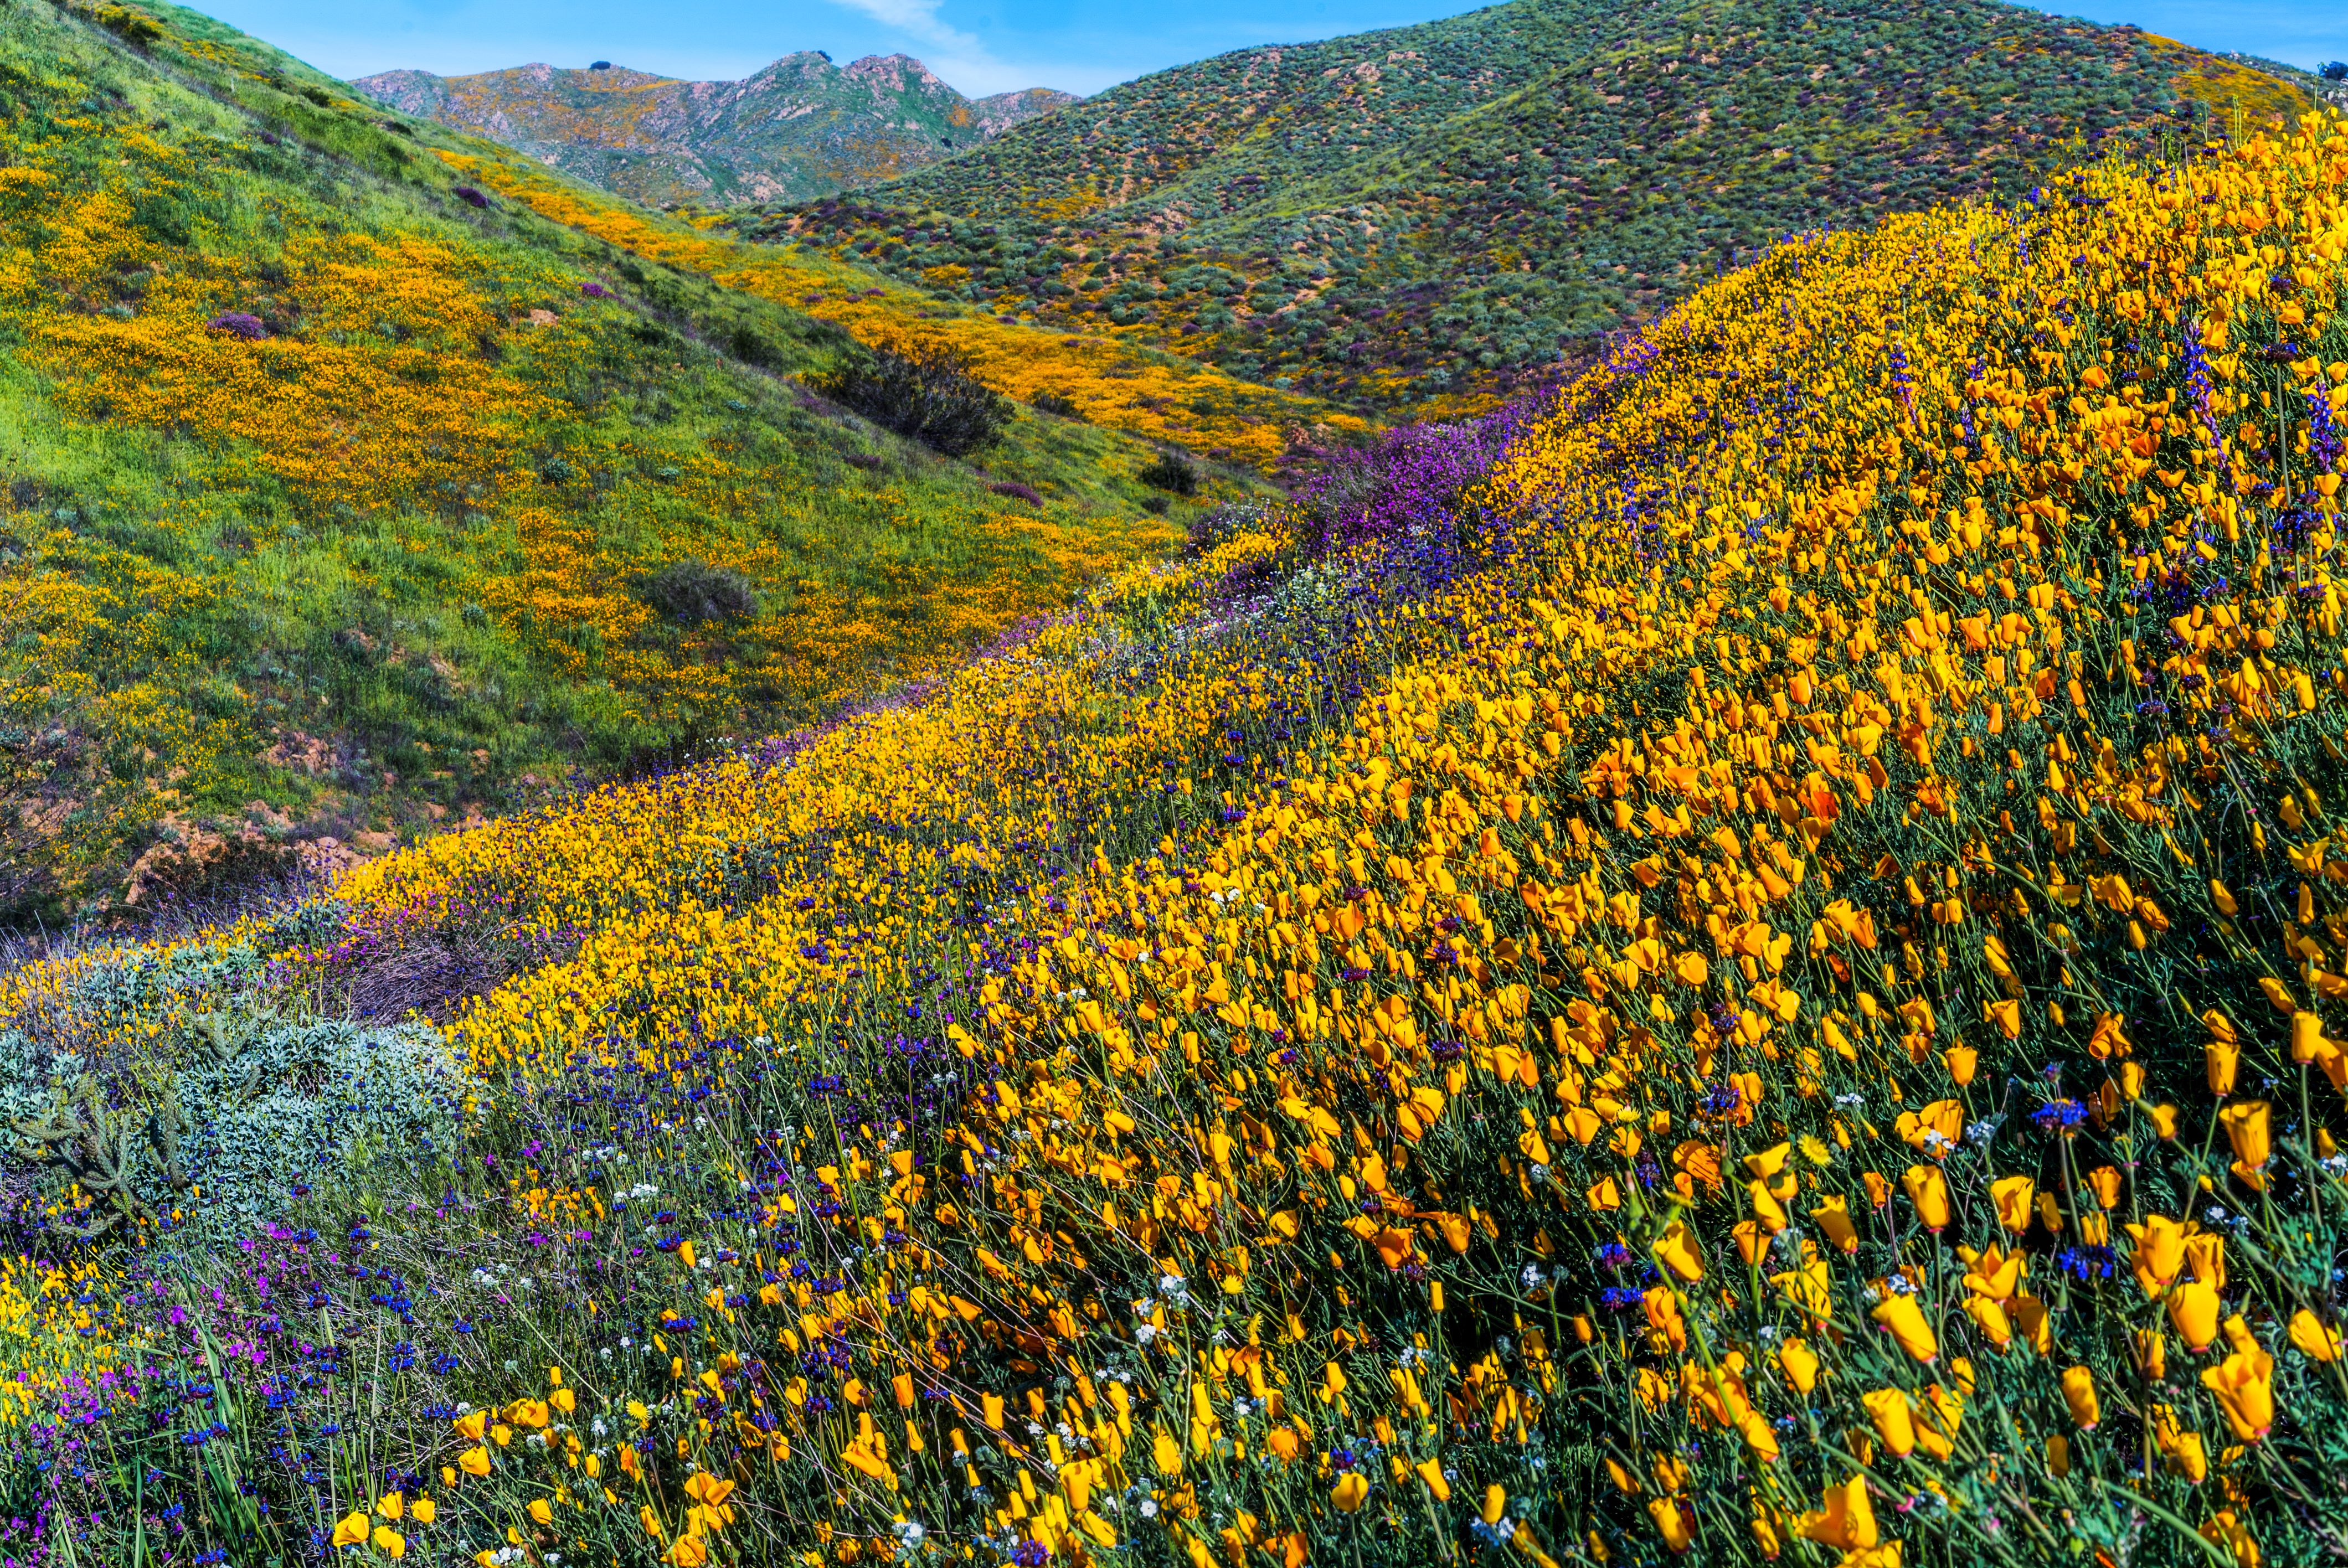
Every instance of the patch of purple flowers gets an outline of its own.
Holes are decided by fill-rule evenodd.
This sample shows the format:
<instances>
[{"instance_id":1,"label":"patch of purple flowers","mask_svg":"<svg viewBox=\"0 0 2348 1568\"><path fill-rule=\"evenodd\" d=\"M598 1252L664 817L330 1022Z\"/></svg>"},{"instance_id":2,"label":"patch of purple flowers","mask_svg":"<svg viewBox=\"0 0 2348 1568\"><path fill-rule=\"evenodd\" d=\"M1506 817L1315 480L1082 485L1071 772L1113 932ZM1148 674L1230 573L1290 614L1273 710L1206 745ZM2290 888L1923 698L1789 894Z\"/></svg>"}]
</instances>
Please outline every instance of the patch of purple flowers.
<instances>
[{"instance_id":1,"label":"patch of purple flowers","mask_svg":"<svg viewBox=\"0 0 2348 1568\"><path fill-rule=\"evenodd\" d=\"M2032 1114L2032 1119L2043 1132L2053 1133L2072 1132L2086 1121L2087 1108L2079 1102L2069 1099L2057 1099L2042 1107Z\"/></svg>"},{"instance_id":2,"label":"patch of purple flowers","mask_svg":"<svg viewBox=\"0 0 2348 1568\"><path fill-rule=\"evenodd\" d=\"M990 491L994 494L1021 500L1032 505L1040 507L1043 499L1037 491L1026 485L1011 481L998 481L989 485Z\"/></svg>"},{"instance_id":3,"label":"patch of purple flowers","mask_svg":"<svg viewBox=\"0 0 2348 1568\"><path fill-rule=\"evenodd\" d=\"M1299 488L1298 497L1320 521L1325 538L1337 543L1401 535L1449 522L1463 494L1487 477L1526 417L1549 403L1546 396L1521 399L1480 418L1451 423L1414 425L1390 431L1367 446L1331 454L1323 468Z\"/></svg>"},{"instance_id":4,"label":"patch of purple flowers","mask_svg":"<svg viewBox=\"0 0 2348 1568\"><path fill-rule=\"evenodd\" d=\"M263 322L256 316L242 312L225 312L212 318L207 324L210 329L228 333L248 341L262 341L273 335Z\"/></svg>"},{"instance_id":5,"label":"patch of purple flowers","mask_svg":"<svg viewBox=\"0 0 2348 1568\"><path fill-rule=\"evenodd\" d=\"M486 210L489 204L488 197L478 189L469 185L458 185L453 188L453 192L458 198L477 208Z\"/></svg>"},{"instance_id":6,"label":"patch of purple flowers","mask_svg":"<svg viewBox=\"0 0 2348 1568\"><path fill-rule=\"evenodd\" d=\"M613 299L618 296L596 282L588 282L582 285L581 292L583 296L598 300Z\"/></svg>"}]
</instances>

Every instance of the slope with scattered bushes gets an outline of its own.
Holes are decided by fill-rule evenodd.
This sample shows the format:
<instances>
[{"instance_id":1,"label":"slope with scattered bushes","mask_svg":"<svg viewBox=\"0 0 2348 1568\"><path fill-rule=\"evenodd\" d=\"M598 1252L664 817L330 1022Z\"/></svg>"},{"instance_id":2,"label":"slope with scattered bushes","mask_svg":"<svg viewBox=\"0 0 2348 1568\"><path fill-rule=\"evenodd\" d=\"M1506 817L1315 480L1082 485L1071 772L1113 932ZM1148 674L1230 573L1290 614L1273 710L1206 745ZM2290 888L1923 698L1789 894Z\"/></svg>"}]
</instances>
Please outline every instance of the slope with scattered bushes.
<instances>
[{"instance_id":1,"label":"slope with scattered bushes","mask_svg":"<svg viewBox=\"0 0 2348 1568\"><path fill-rule=\"evenodd\" d=\"M1200 452L1218 462L1264 472L1286 466L1294 451L1359 439L1368 422L1309 395L1236 377L1193 359L1100 333L1035 323L976 308L928 283L893 280L811 247L747 243L705 224L659 218L546 177L524 159L489 154L476 144L477 155L448 154L453 168L531 210L645 259L701 273L731 288L786 304L842 329L869 349L942 353L965 364L989 385L1034 407Z\"/></svg>"},{"instance_id":2,"label":"slope with scattered bushes","mask_svg":"<svg viewBox=\"0 0 2348 1568\"><path fill-rule=\"evenodd\" d=\"M806 199L907 172L1076 100L1071 94L1037 87L968 100L909 56L869 56L839 67L821 51L802 51L778 60L739 82L687 82L603 63L581 70L534 65L451 78L415 70L392 71L356 80L353 86L403 112L501 142L580 179L652 206L721 206L746 201Z\"/></svg>"},{"instance_id":3,"label":"slope with scattered bushes","mask_svg":"<svg viewBox=\"0 0 2348 1568\"><path fill-rule=\"evenodd\" d=\"M959 159L841 198L774 210L745 231L810 241L1046 322L1078 322L1201 356L1234 374L1375 408L1483 397L1589 357L1605 333L1654 313L1788 232L1848 226L1969 196L2020 197L2060 169L2123 149L2140 155L2227 127L2238 106L2256 123L2313 107L2309 92L2271 74L2128 28L2101 27L1990 1L1624 7L1586 0L1520 0L1441 21L1301 46L1247 49L1127 83Z\"/></svg>"}]
</instances>

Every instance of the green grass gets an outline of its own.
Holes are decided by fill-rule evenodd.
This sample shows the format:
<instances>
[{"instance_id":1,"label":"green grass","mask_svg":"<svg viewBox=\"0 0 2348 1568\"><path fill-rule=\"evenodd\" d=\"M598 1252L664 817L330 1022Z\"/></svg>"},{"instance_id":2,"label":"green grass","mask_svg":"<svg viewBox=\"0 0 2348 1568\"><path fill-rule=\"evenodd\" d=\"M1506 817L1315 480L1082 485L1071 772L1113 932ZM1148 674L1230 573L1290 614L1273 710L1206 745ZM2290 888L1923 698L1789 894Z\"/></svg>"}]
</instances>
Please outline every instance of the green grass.
<instances>
[{"instance_id":1,"label":"green grass","mask_svg":"<svg viewBox=\"0 0 2348 1568\"><path fill-rule=\"evenodd\" d=\"M665 763L728 736L800 723L888 681L932 670L1118 560L1165 546L1192 506L1152 516L1140 441L1027 411L971 462L947 461L824 403L806 388L849 348L843 333L797 311L626 253L499 199L477 210L437 152L479 145L361 103L318 73L199 14L164 5L131 14L15 4L0 10L0 167L32 172L0 192L0 924L154 901L242 866L285 866L300 841L408 830L472 812L506 812L587 779ZM742 574L760 609L742 623L677 627L646 614L641 579L685 558ZM268 323L268 341L242 345L204 323L232 310ZM1003 481L1039 491L1038 508L989 489ZM1243 494L1252 482L1222 474L1216 495Z\"/></svg>"}]
</instances>

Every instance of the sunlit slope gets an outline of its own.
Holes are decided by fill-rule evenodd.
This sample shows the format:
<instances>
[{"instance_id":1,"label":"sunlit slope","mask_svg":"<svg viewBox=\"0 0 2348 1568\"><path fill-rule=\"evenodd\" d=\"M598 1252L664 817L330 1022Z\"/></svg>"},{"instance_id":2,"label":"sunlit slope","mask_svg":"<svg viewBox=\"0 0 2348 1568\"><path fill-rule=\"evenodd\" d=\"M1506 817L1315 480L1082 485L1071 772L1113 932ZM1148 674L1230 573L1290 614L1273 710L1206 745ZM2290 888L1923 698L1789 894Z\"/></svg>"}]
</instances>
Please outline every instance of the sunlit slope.
<instances>
[{"instance_id":1,"label":"sunlit slope","mask_svg":"<svg viewBox=\"0 0 2348 1568\"><path fill-rule=\"evenodd\" d=\"M2337 1131L2346 1125L2337 800L2348 775L2336 522L2348 405L2348 138L2333 127L2150 175L2116 168L2056 184L2023 209L1942 210L1781 247L1635 339L1529 427L1459 523L1458 562L1351 622L1344 647L1376 649L1358 701L1324 704L1326 592L1216 603L1169 642L1140 579L1019 659L969 672L918 712L386 861L345 885L364 929L496 895L523 925L596 927L564 959L484 996L456 1029L489 1080L558 1085L572 1116L614 1069L771 1127L772 1189L711 1228L734 1246L855 1229L880 1251L841 1279L755 1287L677 1374L799 1334L900 1399L859 1413L793 1400L770 1432L705 1432L695 1461L773 1497L782 1539L891 1536L906 1516L952 1542L1376 1559L1437 1553L1483 1523L1536 1559L2044 1560L2037 1518L2163 1562L2299 1560L2341 1522L2320 1478L2340 1419ZM1297 569L1274 533L1235 540L1179 592L1249 558L1299 582L1374 581L1425 550Z\"/></svg>"},{"instance_id":2,"label":"sunlit slope","mask_svg":"<svg viewBox=\"0 0 2348 1568\"><path fill-rule=\"evenodd\" d=\"M1189 448L1220 462L1270 469L1302 438L1317 442L1370 428L1365 420L1309 397L1234 377L1210 365L1097 333L994 316L957 302L953 296L894 279L809 247L743 243L727 234L662 219L547 179L520 159L449 155L452 167L551 218L641 256L705 274L729 287L789 305L873 345L942 343L963 354L985 382L1019 399L1065 397L1083 419L1144 438Z\"/></svg>"},{"instance_id":3,"label":"sunlit slope","mask_svg":"<svg viewBox=\"0 0 2348 1568\"><path fill-rule=\"evenodd\" d=\"M1141 508L1149 448L1097 427L1023 416L977 466L946 462L825 409L787 381L821 374L850 348L847 337L795 309L654 265L479 192L442 159L458 138L363 103L290 58L188 10L36 6L0 11L0 595L9 608L0 677L0 916L199 884L222 871L284 860L294 844L517 806L543 786L657 757L711 734L797 723L873 683L933 671L1115 564L1161 549L1175 534ZM724 585L721 619L679 620L662 584L685 563Z\"/></svg>"},{"instance_id":4,"label":"sunlit slope","mask_svg":"<svg viewBox=\"0 0 2348 1568\"><path fill-rule=\"evenodd\" d=\"M161 951L95 949L8 977L0 1020L108 1063L123 1128L171 1104L162 1064L221 1036L415 997L446 1016L469 1075L434 1131L265 1192L264 1229L221 1267L151 1204L130 1245L70 1240L114 1201L57 1179L15 1233L80 1266L9 1270L0 1385L113 1458L67 1477L91 1557L132 1559L164 1514L214 1553L489 1555L532 1547L586 1561L1222 1564L1457 1561L1835 1565L2321 1563L2343 1532L2348 1135L2348 661L2337 569L2348 405L2348 128L2328 122L2157 169L2111 163L2007 207L1960 206L1791 242L1696 295L1521 420L1474 491L1333 551L1306 503L1224 512L1184 559L1121 573L1051 625L890 708L383 857L319 900ZM294 1300L356 1348L381 1325L382 1362L285 1345ZM0 1465L11 1514L31 1517L48 1471Z\"/></svg>"},{"instance_id":5,"label":"sunlit slope","mask_svg":"<svg viewBox=\"0 0 2348 1568\"><path fill-rule=\"evenodd\" d=\"M1603 333L1647 319L1788 233L1853 225L1974 195L2017 199L2056 171L2122 149L2138 157L2197 139L2207 126L2264 125L2315 107L2300 86L2128 27L2106 27L1993 1L1620 6L1595 0L1520 0L1420 25L1302 45L1251 47L1127 83L959 158L839 200L774 208L764 230L847 251L903 277L946 281L996 307L1182 349L1246 378L1280 382L1355 407L1453 406L1593 359Z\"/></svg>"},{"instance_id":6,"label":"sunlit slope","mask_svg":"<svg viewBox=\"0 0 2348 1568\"><path fill-rule=\"evenodd\" d=\"M455 129L494 139L572 176L647 205L715 205L799 198L893 177L1076 100L1068 94L1040 87L970 101L907 56L868 56L841 67L818 50L786 55L740 81L690 82L609 65L582 69L533 65L451 78L415 70L391 70L352 84L380 101Z\"/></svg>"}]
</instances>

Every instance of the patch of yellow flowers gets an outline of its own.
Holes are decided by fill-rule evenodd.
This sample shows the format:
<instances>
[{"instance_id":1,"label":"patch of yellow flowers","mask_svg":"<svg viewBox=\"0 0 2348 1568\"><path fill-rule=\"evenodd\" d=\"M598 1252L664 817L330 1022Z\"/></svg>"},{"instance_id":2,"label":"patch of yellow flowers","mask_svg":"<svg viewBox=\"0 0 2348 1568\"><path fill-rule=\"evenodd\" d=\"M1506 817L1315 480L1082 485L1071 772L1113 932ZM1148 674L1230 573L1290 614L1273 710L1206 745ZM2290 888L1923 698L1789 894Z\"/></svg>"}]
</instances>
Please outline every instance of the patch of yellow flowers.
<instances>
[{"instance_id":1,"label":"patch of yellow flowers","mask_svg":"<svg viewBox=\"0 0 2348 1568\"><path fill-rule=\"evenodd\" d=\"M2348 927L2338 496L2348 414L2348 130L2322 120L2169 169L2100 169L2013 209L1971 207L1790 243L1663 321L1529 425L1466 513L1489 553L1355 625L1384 662L1327 717L1320 653L1268 653L1267 620L1140 649L1127 630L1136 588L909 702L808 740L422 846L350 876L343 895L396 927L479 912L575 942L477 1001L455 1025L480 1073L530 1092L584 1062L751 1094L745 1065L792 1080L791 1127L740 1136L745 1291L705 1296L691 1242L639 1267L678 1296L657 1348L692 1409L675 1451L710 1479L679 1529L647 1512L644 1535L688 1568L753 1498L829 1561L895 1554L917 1522L957 1522L960 1549L1085 1561L1147 1534L1197 1566L1485 1549L1528 1562L1776 1559L1876 1568L1921 1560L2306 1561L2348 1542L2333 1474L2348 1450L2341 1287ZM897 1040L918 1026L953 1097L939 1122L890 1114ZM784 1223L842 1277L807 1279L755 1238ZM501 1473L478 1419L444 1482ZM820 1350L848 1358L832 1398L791 1368ZM619 1464L647 1499L664 1455L645 1443ZM1227 567L1287 560L1272 535L1234 544ZM754 1153L798 1175L760 1187Z\"/></svg>"},{"instance_id":2,"label":"patch of yellow flowers","mask_svg":"<svg viewBox=\"0 0 2348 1568\"><path fill-rule=\"evenodd\" d=\"M1028 934L948 1035L981 1073L944 1147L916 1170L882 1132L848 1133L822 1184L842 1225L902 1230L918 1245L847 1296L769 1291L790 1344L843 1335L951 1391L950 1416L1044 1482L1002 1497L994 1524L1076 1554L1117 1535L1091 1500L1131 1485L1200 1564L1259 1547L1291 1560L1365 1516L1391 1541L1481 1526L1537 1563L1652 1551L1890 1565L1915 1542L2018 1563L2150 1536L2168 1561L2343 1539L2322 1478L2344 1399L2331 1220L2348 1202L2333 1137L2348 1058L2331 1033L2348 989L2348 836L2328 815L2343 769L2338 507L2348 335L2333 326L2348 251L2348 136L2321 122L2171 170L2099 169L2019 210L1973 207L1790 244L1663 322L1524 434L1478 501L1533 533L1533 548L1414 607L1399 660L1330 742L1274 759L1223 824L1010 893L989 929ZM572 960L493 992L459 1025L485 1066L797 1022L806 1050L964 939L939 927L946 867L1004 876L1004 841L1050 820L1034 748L1064 739L1099 654L1071 636L968 674L927 703L825 739L783 772L718 768L366 872L364 898L511 844L544 907L594 927ZM1210 654L1157 706L1056 750L1058 796L1131 797L1180 733L1229 705ZM843 1512L891 1503L924 1422L907 1395L904 1422L794 1420L839 1459ZM730 913L695 901L679 835L807 845L767 901ZM804 898L871 938L861 978L805 958ZM1159 1280L1135 1303L1101 1281Z\"/></svg>"}]
</instances>

